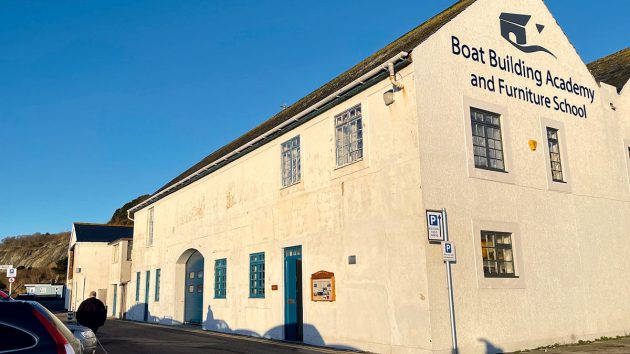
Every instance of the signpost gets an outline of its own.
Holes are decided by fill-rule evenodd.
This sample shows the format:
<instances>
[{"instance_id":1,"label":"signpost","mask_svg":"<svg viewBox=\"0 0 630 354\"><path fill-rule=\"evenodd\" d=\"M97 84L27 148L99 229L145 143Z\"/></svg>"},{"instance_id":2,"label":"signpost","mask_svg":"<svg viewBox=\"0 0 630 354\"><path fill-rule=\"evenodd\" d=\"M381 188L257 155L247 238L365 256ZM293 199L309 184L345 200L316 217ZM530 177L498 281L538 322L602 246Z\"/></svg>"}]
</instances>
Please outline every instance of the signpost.
<instances>
[{"instance_id":1,"label":"signpost","mask_svg":"<svg viewBox=\"0 0 630 354\"><path fill-rule=\"evenodd\" d=\"M447 277L449 301L451 329L453 352L454 354L458 354L458 349L456 331L456 327L454 307L452 282L451 263L452 262L456 261L455 250L454 244L449 241L448 232L448 226L446 209L442 208L442 225L444 238L444 242L442 242L442 248L443 258L446 264Z\"/></svg>"},{"instance_id":2,"label":"signpost","mask_svg":"<svg viewBox=\"0 0 630 354\"><path fill-rule=\"evenodd\" d=\"M10 268L7 268L7 275L9 283L9 296L11 296L12 292L12 285L15 280L15 278L17 275L17 269L10 266Z\"/></svg>"},{"instance_id":3,"label":"signpost","mask_svg":"<svg viewBox=\"0 0 630 354\"><path fill-rule=\"evenodd\" d=\"M455 244L448 239L448 226L446 209L444 207L441 211L431 210L427 210L426 213L428 233L428 238L429 242L435 243L439 241L441 243L442 257L446 265L450 315L452 342L452 353L457 354L458 352L454 306L451 267L451 262L456 262Z\"/></svg>"}]
</instances>

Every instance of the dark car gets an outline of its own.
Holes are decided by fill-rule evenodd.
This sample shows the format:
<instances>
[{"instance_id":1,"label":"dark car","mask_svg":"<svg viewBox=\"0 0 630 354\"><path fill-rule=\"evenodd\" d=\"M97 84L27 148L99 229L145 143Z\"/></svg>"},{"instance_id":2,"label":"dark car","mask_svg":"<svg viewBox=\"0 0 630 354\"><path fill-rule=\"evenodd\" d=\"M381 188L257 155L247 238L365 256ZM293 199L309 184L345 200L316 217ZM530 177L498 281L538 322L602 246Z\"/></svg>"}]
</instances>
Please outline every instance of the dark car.
<instances>
[{"instance_id":1,"label":"dark car","mask_svg":"<svg viewBox=\"0 0 630 354\"><path fill-rule=\"evenodd\" d=\"M56 316L39 304L34 302L13 300L15 301L0 301L0 353L9 352L19 354L82 354L82 347L80 342L72 333Z\"/></svg>"}]
</instances>

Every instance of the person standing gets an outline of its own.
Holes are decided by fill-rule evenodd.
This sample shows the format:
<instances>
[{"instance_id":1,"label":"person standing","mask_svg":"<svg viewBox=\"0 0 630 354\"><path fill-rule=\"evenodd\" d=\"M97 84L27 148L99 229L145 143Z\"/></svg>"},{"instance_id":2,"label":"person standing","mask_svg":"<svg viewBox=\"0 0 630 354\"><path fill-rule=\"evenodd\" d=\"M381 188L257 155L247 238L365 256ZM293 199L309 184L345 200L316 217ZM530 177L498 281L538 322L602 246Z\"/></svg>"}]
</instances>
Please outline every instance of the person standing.
<instances>
[{"instance_id":1,"label":"person standing","mask_svg":"<svg viewBox=\"0 0 630 354\"><path fill-rule=\"evenodd\" d=\"M106 317L106 310L103 302L96 298L96 291L91 291L89 297L89 298L83 301L80 305L76 313L77 322L81 325L89 328L96 334L99 327L104 325Z\"/></svg>"}]
</instances>

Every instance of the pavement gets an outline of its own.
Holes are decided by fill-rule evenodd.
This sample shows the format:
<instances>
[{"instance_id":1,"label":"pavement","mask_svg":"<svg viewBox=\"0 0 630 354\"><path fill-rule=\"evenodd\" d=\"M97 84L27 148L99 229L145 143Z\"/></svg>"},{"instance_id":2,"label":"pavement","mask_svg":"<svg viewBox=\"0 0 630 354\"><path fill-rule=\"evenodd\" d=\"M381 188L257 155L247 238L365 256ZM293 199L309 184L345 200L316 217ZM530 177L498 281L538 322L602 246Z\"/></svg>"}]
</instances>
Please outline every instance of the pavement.
<instances>
[{"instance_id":1,"label":"pavement","mask_svg":"<svg viewBox=\"0 0 630 354\"><path fill-rule=\"evenodd\" d=\"M584 354L588 353L617 354L626 354L630 353L630 337L619 337L621 338L600 340L592 342L584 342L579 344L556 346L516 352L517 353L538 354L542 353L555 354Z\"/></svg>"},{"instance_id":2,"label":"pavement","mask_svg":"<svg viewBox=\"0 0 630 354\"><path fill-rule=\"evenodd\" d=\"M352 353L348 351L316 347L302 344L270 340L258 338L218 333L192 328L181 328L126 321L108 319L105 325L98 330L97 336L102 346L98 348L97 354L110 354L123 353L127 354L166 353L179 353L183 354L204 353L217 353L250 354L260 353L269 354L292 353L302 354L341 353Z\"/></svg>"}]
</instances>

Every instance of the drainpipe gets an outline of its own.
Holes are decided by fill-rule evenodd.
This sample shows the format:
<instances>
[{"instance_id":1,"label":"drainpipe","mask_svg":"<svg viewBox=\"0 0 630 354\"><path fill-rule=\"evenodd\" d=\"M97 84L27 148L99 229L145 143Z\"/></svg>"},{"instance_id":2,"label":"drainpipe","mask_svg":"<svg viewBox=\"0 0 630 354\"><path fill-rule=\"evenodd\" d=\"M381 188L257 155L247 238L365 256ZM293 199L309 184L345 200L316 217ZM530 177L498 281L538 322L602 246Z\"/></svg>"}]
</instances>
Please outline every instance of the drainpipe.
<instances>
[{"instance_id":1,"label":"drainpipe","mask_svg":"<svg viewBox=\"0 0 630 354\"><path fill-rule=\"evenodd\" d=\"M134 218L131 217L130 214L131 209L128 209L127 212L127 217L130 221L135 222Z\"/></svg>"},{"instance_id":2,"label":"drainpipe","mask_svg":"<svg viewBox=\"0 0 630 354\"><path fill-rule=\"evenodd\" d=\"M389 72L389 77L390 81L395 88L401 91L404 87L404 85L400 82L396 80L396 75L394 67L394 63L391 61L387 63L387 68Z\"/></svg>"}]
</instances>

